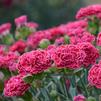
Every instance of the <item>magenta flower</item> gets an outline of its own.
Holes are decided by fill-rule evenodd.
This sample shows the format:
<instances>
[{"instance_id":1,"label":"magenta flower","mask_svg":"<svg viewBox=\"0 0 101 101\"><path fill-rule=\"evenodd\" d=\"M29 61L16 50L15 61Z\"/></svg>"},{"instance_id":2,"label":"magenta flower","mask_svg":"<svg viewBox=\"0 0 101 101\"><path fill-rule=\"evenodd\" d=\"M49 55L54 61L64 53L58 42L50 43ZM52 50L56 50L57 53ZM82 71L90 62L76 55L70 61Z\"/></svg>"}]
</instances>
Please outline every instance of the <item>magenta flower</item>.
<instances>
[{"instance_id":1,"label":"magenta flower","mask_svg":"<svg viewBox=\"0 0 101 101\"><path fill-rule=\"evenodd\" d=\"M26 25L27 21L27 17L28 16L24 15L22 16L21 16L15 19L15 23L17 27L22 27L20 26Z\"/></svg>"},{"instance_id":2,"label":"magenta flower","mask_svg":"<svg viewBox=\"0 0 101 101\"><path fill-rule=\"evenodd\" d=\"M101 89L101 79L100 81L101 77L101 63L93 65L91 69L89 71L88 76L88 80L91 85L96 87L100 89Z\"/></svg>"},{"instance_id":3,"label":"magenta flower","mask_svg":"<svg viewBox=\"0 0 101 101\"><path fill-rule=\"evenodd\" d=\"M23 79L24 75L20 75L22 74L15 76L12 77L8 80L7 81L5 84L4 89L4 95L9 97L14 96L21 96L27 91L30 86L30 85L24 82Z\"/></svg>"},{"instance_id":4,"label":"magenta flower","mask_svg":"<svg viewBox=\"0 0 101 101\"><path fill-rule=\"evenodd\" d=\"M64 45L57 47L53 55L52 56L54 57L52 57L55 63L58 68L64 68L65 67L71 69L76 69L81 67L82 63L86 56L85 57L85 52L79 49L77 45L73 45L69 44L71 45Z\"/></svg>"},{"instance_id":5,"label":"magenta flower","mask_svg":"<svg viewBox=\"0 0 101 101\"><path fill-rule=\"evenodd\" d=\"M42 72L50 67L51 67L51 63L52 63L50 56L47 51L43 50L35 50L37 51L33 51L25 53L21 56L20 57L18 63L18 69L20 73L25 72L23 73L27 73L36 74Z\"/></svg>"},{"instance_id":6,"label":"magenta flower","mask_svg":"<svg viewBox=\"0 0 101 101\"><path fill-rule=\"evenodd\" d=\"M83 62L83 65L87 67L88 66L95 63L96 59L99 58L99 53L98 49L97 49L91 44L87 42L81 42L83 43L79 43L78 46L78 47L86 53L86 56Z\"/></svg>"},{"instance_id":7,"label":"magenta flower","mask_svg":"<svg viewBox=\"0 0 101 101\"><path fill-rule=\"evenodd\" d=\"M18 51L16 52L23 53L24 52L26 47L26 43L22 40L18 40L17 42L15 42L12 46L11 45L9 50L13 52Z\"/></svg>"},{"instance_id":8,"label":"magenta flower","mask_svg":"<svg viewBox=\"0 0 101 101\"><path fill-rule=\"evenodd\" d=\"M39 25L37 23L33 22L28 22L26 25L27 27L31 29L35 29L39 27Z\"/></svg>"},{"instance_id":9,"label":"magenta flower","mask_svg":"<svg viewBox=\"0 0 101 101\"><path fill-rule=\"evenodd\" d=\"M80 95L74 96L73 101L86 101L86 98L84 96L79 94Z\"/></svg>"},{"instance_id":10,"label":"magenta flower","mask_svg":"<svg viewBox=\"0 0 101 101\"><path fill-rule=\"evenodd\" d=\"M97 40L97 44L96 42L97 46L101 46L101 32L99 34L98 32Z\"/></svg>"},{"instance_id":11,"label":"magenta flower","mask_svg":"<svg viewBox=\"0 0 101 101\"><path fill-rule=\"evenodd\" d=\"M10 33L11 27L11 23L6 23L1 25L0 26L0 33L1 37L2 35L6 35Z\"/></svg>"},{"instance_id":12,"label":"magenta flower","mask_svg":"<svg viewBox=\"0 0 101 101\"><path fill-rule=\"evenodd\" d=\"M76 15L76 19L80 19L86 17L94 15L96 16L101 13L101 5L97 4L96 5L92 5L82 8L78 11Z\"/></svg>"}]
</instances>

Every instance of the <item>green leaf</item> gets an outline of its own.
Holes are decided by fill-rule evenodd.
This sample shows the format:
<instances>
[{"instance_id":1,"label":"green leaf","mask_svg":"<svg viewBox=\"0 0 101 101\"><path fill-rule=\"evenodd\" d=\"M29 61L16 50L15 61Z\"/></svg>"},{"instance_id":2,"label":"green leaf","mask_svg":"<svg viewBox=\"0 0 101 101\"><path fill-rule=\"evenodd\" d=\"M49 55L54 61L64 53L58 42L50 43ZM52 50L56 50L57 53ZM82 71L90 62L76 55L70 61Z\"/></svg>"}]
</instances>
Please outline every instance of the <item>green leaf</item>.
<instances>
[{"instance_id":1,"label":"green leaf","mask_svg":"<svg viewBox=\"0 0 101 101\"><path fill-rule=\"evenodd\" d=\"M27 75L22 79L27 83L32 83L33 81L33 76L29 74Z\"/></svg>"}]
</instances>

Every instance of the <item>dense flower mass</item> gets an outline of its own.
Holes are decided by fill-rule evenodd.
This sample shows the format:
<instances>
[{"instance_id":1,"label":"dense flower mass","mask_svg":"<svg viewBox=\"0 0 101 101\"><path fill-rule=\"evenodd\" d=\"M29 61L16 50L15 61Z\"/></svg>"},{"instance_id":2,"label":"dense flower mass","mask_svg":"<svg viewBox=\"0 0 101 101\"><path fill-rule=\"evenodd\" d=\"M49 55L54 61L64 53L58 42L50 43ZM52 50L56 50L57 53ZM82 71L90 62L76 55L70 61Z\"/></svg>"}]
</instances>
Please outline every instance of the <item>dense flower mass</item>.
<instances>
[{"instance_id":1,"label":"dense flower mass","mask_svg":"<svg viewBox=\"0 0 101 101\"><path fill-rule=\"evenodd\" d=\"M27 91L30 86L30 85L24 82L23 79L24 76L22 75L18 75L16 76L11 77L7 82L6 82L4 90L4 95L9 97L12 96L20 96L24 94L25 92L26 91Z\"/></svg>"},{"instance_id":2,"label":"dense flower mass","mask_svg":"<svg viewBox=\"0 0 101 101\"><path fill-rule=\"evenodd\" d=\"M96 15L101 14L101 5L97 4L98 5L91 5L87 7L81 8L77 13L76 18L78 19L82 18L93 15L98 16Z\"/></svg>"},{"instance_id":3,"label":"dense flower mass","mask_svg":"<svg viewBox=\"0 0 101 101\"><path fill-rule=\"evenodd\" d=\"M91 85L101 89L101 79L100 81L101 77L101 63L93 65L91 69L89 71L88 76L88 80Z\"/></svg>"},{"instance_id":4,"label":"dense flower mass","mask_svg":"<svg viewBox=\"0 0 101 101\"><path fill-rule=\"evenodd\" d=\"M51 62L52 64L50 56L47 52L48 51L42 50L37 50L35 51L28 52L22 55L19 59L18 65L18 69L20 73L24 72L27 73L36 74L42 72L50 67L51 67Z\"/></svg>"},{"instance_id":5,"label":"dense flower mass","mask_svg":"<svg viewBox=\"0 0 101 101\"><path fill-rule=\"evenodd\" d=\"M23 15L15 19L16 28L14 33L9 35L11 28L11 24L7 23L0 25L0 95L4 94L4 96L0 96L0 101L1 99L6 100L5 96L10 97L9 99L13 100L13 96L20 96L21 99L26 100L26 98L33 100L43 100L47 101L51 100L50 98L61 101L86 101L93 99L93 95L97 100L100 93L95 92L93 89L101 89L101 60L100 62L101 56L101 48L98 46L101 46L101 19L101 5L92 5L87 7L79 9L76 18L81 20L72 21L47 29L36 31L39 25L34 22L28 22L28 19L26 15ZM20 97L14 97L14 100L18 101ZM5 78L11 77L9 76L13 76L10 79L5 81ZM86 80L88 75L89 84ZM28 91L25 95L24 94L28 89ZM81 18L85 18L82 21ZM3 89L3 84L4 86L4 92ZM30 85L32 87L29 89ZM20 95L24 95L23 97ZM87 98L83 97L86 96ZM7 100L8 101L8 97Z\"/></svg>"},{"instance_id":6,"label":"dense flower mass","mask_svg":"<svg viewBox=\"0 0 101 101\"><path fill-rule=\"evenodd\" d=\"M80 95L74 96L73 101L86 101L86 98L84 96L79 94Z\"/></svg>"},{"instance_id":7,"label":"dense flower mass","mask_svg":"<svg viewBox=\"0 0 101 101\"><path fill-rule=\"evenodd\" d=\"M98 49L97 49L91 44L87 42L82 42L84 43L79 43L78 45L82 51L83 50L86 54L86 56L83 62L83 65L87 67L88 66L91 64L94 64L96 60L99 56L99 52Z\"/></svg>"},{"instance_id":8,"label":"dense flower mass","mask_svg":"<svg viewBox=\"0 0 101 101\"><path fill-rule=\"evenodd\" d=\"M82 66L82 63L84 60L86 56L84 51L80 50L78 46L76 45L64 45L57 47L57 48L54 53L53 55L53 59L55 63L57 66L57 67L61 68L64 67L72 69L75 69L80 68L81 64Z\"/></svg>"}]
</instances>

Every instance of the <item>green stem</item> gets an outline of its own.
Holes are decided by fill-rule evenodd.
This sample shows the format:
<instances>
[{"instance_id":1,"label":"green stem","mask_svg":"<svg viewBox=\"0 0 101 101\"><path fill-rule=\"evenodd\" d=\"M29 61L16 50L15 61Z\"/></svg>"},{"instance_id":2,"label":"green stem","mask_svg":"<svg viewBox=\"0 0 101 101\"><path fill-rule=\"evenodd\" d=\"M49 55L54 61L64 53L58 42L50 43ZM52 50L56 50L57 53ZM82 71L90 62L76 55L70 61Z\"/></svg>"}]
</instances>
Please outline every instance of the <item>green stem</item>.
<instances>
[{"instance_id":1,"label":"green stem","mask_svg":"<svg viewBox=\"0 0 101 101\"><path fill-rule=\"evenodd\" d=\"M83 81L82 82L82 78L80 76L80 80L83 87L86 93L85 93L88 98L89 94L89 93Z\"/></svg>"}]
</instances>

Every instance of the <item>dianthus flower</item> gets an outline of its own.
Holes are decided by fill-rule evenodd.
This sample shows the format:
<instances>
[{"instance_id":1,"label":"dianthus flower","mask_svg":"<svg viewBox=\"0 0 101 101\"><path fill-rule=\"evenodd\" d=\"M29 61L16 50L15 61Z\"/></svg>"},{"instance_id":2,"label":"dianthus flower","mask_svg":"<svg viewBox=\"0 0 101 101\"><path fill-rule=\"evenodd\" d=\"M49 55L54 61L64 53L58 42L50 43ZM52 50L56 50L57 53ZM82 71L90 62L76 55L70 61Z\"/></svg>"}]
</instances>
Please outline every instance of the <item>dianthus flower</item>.
<instances>
[{"instance_id":1,"label":"dianthus flower","mask_svg":"<svg viewBox=\"0 0 101 101\"><path fill-rule=\"evenodd\" d=\"M6 23L1 25L0 26L0 36L9 34L10 32L11 27L11 23Z\"/></svg>"},{"instance_id":2,"label":"dianthus flower","mask_svg":"<svg viewBox=\"0 0 101 101\"><path fill-rule=\"evenodd\" d=\"M84 51L86 54L86 56L83 62L83 65L87 67L88 66L95 63L96 60L99 56L99 52L91 43L85 42L81 42L83 43L78 43L78 47L80 47L80 49Z\"/></svg>"},{"instance_id":3,"label":"dianthus flower","mask_svg":"<svg viewBox=\"0 0 101 101\"><path fill-rule=\"evenodd\" d=\"M21 27L22 25L26 25L27 21L27 17L28 16L24 15L22 16L21 16L15 19L15 23L17 27Z\"/></svg>"},{"instance_id":4,"label":"dianthus flower","mask_svg":"<svg viewBox=\"0 0 101 101\"><path fill-rule=\"evenodd\" d=\"M51 63L52 63L50 56L47 51L43 50L35 50L37 51L33 51L25 53L21 56L20 57L18 63L18 69L20 73L25 72L23 73L27 73L36 74L42 72L50 67L51 67Z\"/></svg>"},{"instance_id":5,"label":"dianthus flower","mask_svg":"<svg viewBox=\"0 0 101 101\"><path fill-rule=\"evenodd\" d=\"M84 32L81 38L81 41L84 42L88 42L92 43L95 39L95 36L88 32Z\"/></svg>"},{"instance_id":6,"label":"dianthus flower","mask_svg":"<svg viewBox=\"0 0 101 101\"><path fill-rule=\"evenodd\" d=\"M84 96L79 94L80 95L74 96L73 101L86 101L86 98Z\"/></svg>"},{"instance_id":7,"label":"dianthus flower","mask_svg":"<svg viewBox=\"0 0 101 101\"><path fill-rule=\"evenodd\" d=\"M66 24L66 28L70 29L74 29L78 28L78 26L82 28L86 28L88 26L88 22L86 20L85 18L85 20L81 20L70 22Z\"/></svg>"},{"instance_id":8,"label":"dianthus flower","mask_svg":"<svg viewBox=\"0 0 101 101\"><path fill-rule=\"evenodd\" d=\"M4 66L6 67L11 71L15 71L17 68L17 63L19 56L19 54L15 52L8 52L4 57Z\"/></svg>"},{"instance_id":9,"label":"dianthus flower","mask_svg":"<svg viewBox=\"0 0 101 101\"><path fill-rule=\"evenodd\" d=\"M97 64L96 64L91 67L88 74L88 80L91 85L101 89L101 79L100 81L101 77L101 63Z\"/></svg>"},{"instance_id":10,"label":"dianthus flower","mask_svg":"<svg viewBox=\"0 0 101 101\"><path fill-rule=\"evenodd\" d=\"M101 32L99 34L98 32L97 40L97 44L96 42L97 46L101 46Z\"/></svg>"},{"instance_id":11,"label":"dianthus flower","mask_svg":"<svg viewBox=\"0 0 101 101\"><path fill-rule=\"evenodd\" d=\"M80 19L86 17L94 15L96 16L101 13L101 5L97 4L96 5L92 5L82 8L78 11L76 15L76 19Z\"/></svg>"},{"instance_id":12,"label":"dianthus flower","mask_svg":"<svg viewBox=\"0 0 101 101\"><path fill-rule=\"evenodd\" d=\"M68 45L64 45L57 47L57 48L52 56L53 56L54 61L57 67L60 68L66 67L67 68L73 69L80 68L80 66L81 66L83 61L85 58L85 52L79 49L76 45L70 45L72 44Z\"/></svg>"},{"instance_id":13,"label":"dianthus flower","mask_svg":"<svg viewBox=\"0 0 101 101\"><path fill-rule=\"evenodd\" d=\"M30 35L27 40L27 44L31 47L36 48L41 40L44 39L50 39L48 40L52 39L50 32L48 30L44 30L42 31L38 31Z\"/></svg>"},{"instance_id":14,"label":"dianthus flower","mask_svg":"<svg viewBox=\"0 0 101 101\"><path fill-rule=\"evenodd\" d=\"M23 53L24 52L26 47L26 43L22 40L19 40L16 42L11 46L10 47L10 51L14 52L15 51L20 52L18 53Z\"/></svg>"},{"instance_id":15,"label":"dianthus flower","mask_svg":"<svg viewBox=\"0 0 101 101\"><path fill-rule=\"evenodd\" d=\"M31 29L35 29L38 28L39 25L37 23L33 22L28 22L26 25L27 27Z\"/></svg>"},{"instance_id":16,"label":"dianthus flower","mask_svg":"<svg viewBox=\"0 0 101 101\"><path fill-rule=\"evenodd\" d=\"M27 91L30 86L30 85L24 82L23 79L24 76L20 74L21 75L14 76L12 77L8 80L7 81L4 88L4 95L9 97L14 96L21 96Z\"/></svg>"},{"instance_id":17,"label":"dianthus flower","mask_svg":"<svg viewBox=\"0 0 101 101\"><path fill-rule=\"evenodd\" d=\"M55 41L55 45L57 46L61 45L65 43L64 38L65 37L59 37L61 38L57 38Z\"/></svg>"}]
</instances>

